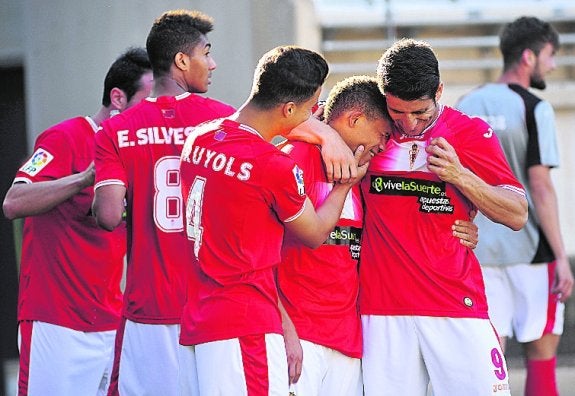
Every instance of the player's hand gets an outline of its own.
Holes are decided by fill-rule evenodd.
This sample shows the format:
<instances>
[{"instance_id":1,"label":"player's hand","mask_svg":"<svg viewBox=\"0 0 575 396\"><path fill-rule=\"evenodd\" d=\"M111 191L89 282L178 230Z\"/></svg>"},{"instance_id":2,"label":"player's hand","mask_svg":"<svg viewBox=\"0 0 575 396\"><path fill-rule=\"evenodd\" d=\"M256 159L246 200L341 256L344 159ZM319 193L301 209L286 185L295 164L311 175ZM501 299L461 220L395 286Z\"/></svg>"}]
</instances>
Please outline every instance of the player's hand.
<instances>
[{"instance_id":1,"label":"player's hand","mask_svg":"<svg viewBox=\"0 0 575 396\"><path fill-rule=\"evenodd\" d=\"M291 384L296 383L299 379L302 370L303 356L303 350L301 346L300 340L294 328L293 331L284 331L284 341L286 352L288 365L289 383Z\"/></svg>"},{"instance_id":2,"label":"player's hand","mask_svg":"<svg viewBox=\"0 0 575 396\"><path fill-rule=\"evenodd\" d=\"M364 156L365 148L362 144L355 149L354 156L356 162L357 168L357 178L349 180L353 183L358 183L366 174L368 169L370 156L369 156L367 161L365 154Z\"/></svg>"},{"instance_id":3,"label":"player's hand","mask_svg":"<svg viewBox=\"0 0 575 396\"><path fill-rule=\"evenodd\" d=\"M449 183L456 184L459 177L464 173L465 169L461 164L454 148L445 138L441 137L432 139L426 149L427 154L428 152L427 166L430 171L438 176L441 180Z\"/></svg>"},{"instance_id":4,"label":"player's hand","mask_svg":"<svg viewBox=\"0 0 575 396\"><path fill-rule=\"evenodd\" d=\"M478 229L477 225L472 222L463 220L456 220L452 226L453 236L460 239L460 243L472 249L476 248L478 241Z\"/></svg>"},{"instance_id":5,"label":"player's hand","mask_svg":"<svg viewBox=\"0 0 575 396\"><path fill-rule=\"evenodd\" d=\"M89 165L84 171L80 172L80 176L82 177L82 184L86 187L93 185L95 180L95 165L93 160Z\"/></svg>"},{"instance_id":6,"label":"player's hand","mask_svg":"<svg viewBox=\"0 0 575 396\"><path fill-rule=\"evenodd\" d=\"M347 145L336 131L326 123L319 120L315 117L309 117L309 119L299 125L287 134L286 138L294 140L299 140L314 144L321 145L322 158L325 166L327 178L331 182L338 182L347 183L351 179L357 177L357 168L353 154Z\"/></svg>"},{"instance_id":7,"label":"player's hand","mask_svg":"<svg viewBox=\"0 0 575 396\"><path fill-rule=\"evenodd\" d=\"M334 132L329 139L324 139L321 148L322 156L326 169L326 173L329 181L333 182L334 181L343 183L347 183L351 180L355 180L358 176L357 162L348 146L338 134Z\"/></svg>"},{"instance_id":8,"label":"player's hand","mask_svg":"<svg viewBox=\"0 0 575 396\"><path fill-rule=\"evenodd\" d=\"M312 115L319 120L323 121L324 119L324 113L325 105L325 101L319 101L316 106L313 110L313 114Z\"/></svg>"},{"instance_id":9,"label":"player's hand","mask_svg":"<svg viewBox=\"0 0 575 396\"><path fill-rule=\"evenodd\" d=\"M556 259L555 278L555 282L551 290L551 292L557 296L558 301L565 302L571 295L573 290L574 278L568 259L564 257L564 259Z\"/></svg>"}]
</instances>

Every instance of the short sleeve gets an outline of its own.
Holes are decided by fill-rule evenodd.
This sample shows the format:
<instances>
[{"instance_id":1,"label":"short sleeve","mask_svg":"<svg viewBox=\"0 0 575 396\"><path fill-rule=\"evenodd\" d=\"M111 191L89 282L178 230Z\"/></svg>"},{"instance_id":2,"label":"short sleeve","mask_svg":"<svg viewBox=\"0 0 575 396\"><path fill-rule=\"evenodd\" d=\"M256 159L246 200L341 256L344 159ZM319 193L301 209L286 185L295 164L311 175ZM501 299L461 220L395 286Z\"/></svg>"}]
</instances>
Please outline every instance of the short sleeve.
<instances>
[{"instance_id":1,"label":"short sleeve","mask_svg":"<svg viewBox=\"0 0 575 396\"><path fill-rule=\"evenodd\" d=\"M96 174L95 187L97 188L103 185L114 184L118 184L127 185L127 178L125 169L120 159L118 149L115 143L114 138L115 134L109 123L104 122L101 129L96 135L96 143L95 166Z\"/></svg>"},{"instance_id":2,"label":"short sleeve","mask_svg":"<svg viewBox=\"0 0 575 396\"><path fill-rule=\"evenodd\" d=\"M62 177L70 175L72 171L73 150L70 144L67 140L67 133L58 129L49 129L41 134L36 141L33 154L29 158L19 169L16 175L16 180L31 182L46 181L58 179Z\"/></svg>"},{"instance_id":3,"label":"short sleeve","mask_svg":"<svg viewBox=\"0 0 575 396\"><path fill-rule=\"evenodd\" d=\"M286 154L279 152L270 158L265 168L269 170L263 179L265 186L268 186L267 193L270 205L277 215L279 220L283 222L288 222L293 220L299 216L303 211L306 198L304 177L304 173L301 167L296 164L295 161Z\"/></svg>"},{"instance_id":4,"label":"short sleeve","mask_svg":"<svg viewBox=\"0 0 575 396\"><path fill-rule=\"evenodd\" d=\"M455 147L463 165L468 168L487 183L494 186L505 186L522 192L524 189L513 173L508 163L498 138L493 129L484 121L479 118L471 118L470 123L466 129L458 133L458 147Z\"/></svg>"},{"instance_id":5,"label":"short sleeve","mask_svg":"<svg viewBox=\"0 0 575 396\"><path fill-rule=\"evenodd\" d=\"M541 101L536 106L534 110L535 120L537 131L537 135L539 151L539 156L540 164L551 167L555 167L559 166L560 158L558 148L554 111L549 102Z\"/></svg>"}]
</instances>

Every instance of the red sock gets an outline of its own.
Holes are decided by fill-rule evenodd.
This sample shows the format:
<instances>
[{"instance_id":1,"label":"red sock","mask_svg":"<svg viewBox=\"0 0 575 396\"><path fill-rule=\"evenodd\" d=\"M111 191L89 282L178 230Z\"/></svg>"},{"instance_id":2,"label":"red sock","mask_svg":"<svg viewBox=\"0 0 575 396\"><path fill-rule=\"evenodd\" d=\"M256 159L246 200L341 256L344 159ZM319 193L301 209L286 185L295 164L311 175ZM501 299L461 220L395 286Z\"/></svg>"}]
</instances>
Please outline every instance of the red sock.
<instances>
[{"instance_id":1,"label":"red sock","mask_svg":"<svg viewBox=\"0 0 575 396\"><path fill-rule=\"evenodd\" d=\"M556 362L556 357L548 360L528 360L526 365L527 367L527 373L525 391L525 396L558 396L559 394L557 389L555 372Z\"/></svg>"}]
</instances>

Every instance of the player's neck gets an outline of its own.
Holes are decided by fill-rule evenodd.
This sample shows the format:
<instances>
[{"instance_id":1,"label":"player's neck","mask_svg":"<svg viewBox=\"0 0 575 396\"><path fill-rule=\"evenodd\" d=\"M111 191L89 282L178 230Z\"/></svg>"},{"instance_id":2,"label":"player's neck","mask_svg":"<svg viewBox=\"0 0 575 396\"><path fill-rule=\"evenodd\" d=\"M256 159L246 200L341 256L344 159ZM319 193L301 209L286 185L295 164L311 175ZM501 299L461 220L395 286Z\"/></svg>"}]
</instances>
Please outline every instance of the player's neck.
<instances>
[{"instance_id":1,"label":"player's neck","mask_svg":"<svg viewBox=\"0 0 575 396\"><path fill-rule=\"evenodd\" d=\"M521 86L526 89L528 89L530 84L530 79L528 74L523 73L519 70L514 69L510 69L502 74L496 82L504 84L510 85L508 84L513 84Z\"/></svg>"},{"instance_id":2,"label":"player's neck","mask_svg":"<svg viewBox=\"0 0 575 396\"><path fill-rule=\"evenodd\" d=\"M270 113L270 111L264 111L256 109L248 104L245 104L237 111L235 121L248 126L257 131L266 141L270 142L273 138L281 133L278 124L272 121L276 116Z\"/></svg>"},{"instance_id":3,"label":"player's neck","mask_svg":"<svg viewBox=\"0 0 575 396\"><path fill-rule=\"evenodd\" d=\"M99 111L90 117L93 121L96 126L100 126L102 122L110 117L110 113L113 109L111 106L109 107L102 106Z\"/></svg>"},{"instance_id":4,"label":"player's neck","mask_svg":"<svg viewBox=\"0 0 575 396\"><path fill-rule=\"evenodd\" d=\"M177 81L170 77L166 76L164 77L159 77L156 79L154 79L154 86L150 95L151 97L170 96L178 96L189 91Z\"/></svg>"}]
</instances>

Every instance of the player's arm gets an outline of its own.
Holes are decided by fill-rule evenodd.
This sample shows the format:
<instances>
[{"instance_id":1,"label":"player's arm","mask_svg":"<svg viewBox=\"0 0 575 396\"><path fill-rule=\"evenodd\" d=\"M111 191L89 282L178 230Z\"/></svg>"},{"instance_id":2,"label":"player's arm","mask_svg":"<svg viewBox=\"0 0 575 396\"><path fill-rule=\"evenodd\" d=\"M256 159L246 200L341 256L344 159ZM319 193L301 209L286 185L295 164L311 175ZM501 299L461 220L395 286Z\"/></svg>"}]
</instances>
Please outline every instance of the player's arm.
<instances>
[{"instance_id":1,"label":"player's arm","mask_svg":"<svg viewBox=\"0 0 575 396\"><path fill-rule=\"evenodd\" d=\"M339 219L341 214L346 197L353 184L357 183L366 174L369 161L360 166L357 166L358 172L357 178L351 183L336 183L323 203L316 210L309 198L306 198L304 209L302 213L294 220L284 223L287 230L297 237L305 245L311 248L317 248L326 240ZM354 155L356 164L359 162L364 151L364 146L359 146Z\"/></svg>"},{"instance_id":2,"label":"player's arm","mask_svg":"<svg viewBox=\"0 0 575 396\"><path fill-rule=\"evenodd\" d=\"M542 165L535 165L528 169L529 184L531 188L531 195L540 226L548 241L555 257L556 265L556 279L552 290L563 303L572 295L574 279L560 231L559 213L556 194L550 173L550 169L546 166Z\"/></svg>"},{"instance_id":3,"label":"player's arm","mask_svg":"<svg viewBox=\"0 0 575 396\"><path fill-rule=\"evenodd\" d=\"M283 335L287 358L289 377L289 383L292 384L298 381L301 374L303 361L303 351L298 334L292 321L280 300L279 299L278 303L282 319Z\"/></svg>"},{"instance_id":4,"label":"player's arm","mask_svg":"<svg viewBox=\"0 0 575 396\"><path fill-rule=\"evenodd\" d=\"M94 183L94 164L92 163L84 171L57 179L30 183L17 182L11 186L6 195L3 204L3 211L5 216L9 219L13 219L30 216L38 215L47 212Z\"/></svg>"},{"instance_id":5,"label":"player's arm","mask_svg":"<svg viewBox=\"0 0 575 396\"><path fill-rule=\"evenodd\" d=\"M486 217L495 222L500 223L514 230L519 230L524 226L527 220L527 201L524 195L498 186L493 186L488 184L470 170L462 166L455 150L444 137L432 139L426 150L429 154L427 161L428 169L442 180L452 184L476 206Z\"/></svg>"},{"instance_id":6,"label":"player's arm","mask_svg":"<svg viewBox=\"0 0 575 396\"><path fill-rule=\"evenodd\" d=\"M99 185L95 191L95 195L92 207L92 210L96 218L97 224L105 230L111 231L121 223L124 211L124 200L126 192L125 186L119 184Z\"/></svg>"},{"instance_id":7,"label":"player's arm","mask_svg":"<svg viewBox=\"0 0 575 396\"><path fill-rule=\"evenodd\" d=\"M329 181L339 181L345 183L353 179L357 178L357 166L353 154L341 137L335 130L325 123L311 116L308 120L300 124L290 132L287 138L291 140L298 140L321 146L322 157L325 165L327 176Z\"/></svg>"}]
</instances>

